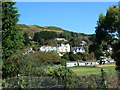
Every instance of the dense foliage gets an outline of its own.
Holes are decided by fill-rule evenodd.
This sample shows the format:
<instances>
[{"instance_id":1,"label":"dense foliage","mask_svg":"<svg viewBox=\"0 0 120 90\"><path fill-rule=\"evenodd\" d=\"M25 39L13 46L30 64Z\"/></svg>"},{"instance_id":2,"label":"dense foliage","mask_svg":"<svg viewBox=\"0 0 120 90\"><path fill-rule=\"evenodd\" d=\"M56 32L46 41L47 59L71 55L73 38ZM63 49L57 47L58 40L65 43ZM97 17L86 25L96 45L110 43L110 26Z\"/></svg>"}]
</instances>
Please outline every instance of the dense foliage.
<instances>
[{"instance_id":1,"label":"dense foliage","mask_svg":"<svg viewBox=\"0 0 120 90\"><path fill-rule=\"evenodd\" d=\"M3 20L2 27L3 25L2 32L3 40L2 44L3 52L3 71L2 75L4 79L3 82L3 86L6 88L27 88L62 88L66 89L73 88L88 88L90 89L95 88L99 89L103 88L107 88L109 83L108 84L106 74L103 69L102 71L101 69L101 75L77 76L73 71L63 65L67 64L64 62L66 61L93 60L94 58L94 53L97 59L98 58L103 55L103 51L107 50L107 45L112 45L113 51L112 57L116 60L117 69L120 69L120 59L119 61L120 55L120 10L115 6L110 7L107 11L106 17L102 14L100 14L99 18L98 25L96 28L96 35L86 35L81 33L77 33L66 31L60 28L51 26L41 27L37 25L23 25L25 24L19 25L22 29L28 28L26 29L31 30L35 33L33 39L33 41L34 45L32 46L31 42L27 33L22 34L24 33L22 31L16 24L18 21L19 14L15 7L12 6L16 3L12 2L5 2L7 3L2 3L2 22ZM84 47L86 51L85 53L81 53L73 54L72 52L64 54L65 55L61 57L55 52L42 52L36 50L40 47L36 47L35 43L39 43L39 45L47 45L54 46L58 43L68 43L73 47L77 46L81 47L81 42L82 40L86 41L88 46L84 46ZM25 55L23 50L19 51L25 43L25 49L29 45L33 47L35 51ZM67 41L66 42L62 41L56 41L55 38L59 37L67 39ZM61 30L62 32L56 33L58 32L48 31L43 31L46 30L52 30L57 31ZM58 65L56 64L61 64L64 66ZM38 33L38 29L40 29L39 31ZM89 46L89 51L88 49Z\"/></svg>"},{"instance_id":2,"label":"dense foliage","mask_svg":"<svg viewBox=\"0 0 120 90\"><path fill-rule=\"evenodd\" d=\"M16 7L14 7L15 2L3 2L2 5L2 46L3 54L2 52L3 66L3 71L2 69L3 73L3 78L6 77L10 76L8 75L10 74L6 72L9 72L14 66L13 67L10 63L9 65L6 63L8 58L11 56L23 47L23 33L21 29L17 27L16 23L17 25L19 15L17 10Z\"/></svg>"},{"instance_id":3,"label":"dense foliage","mask_svg":"<svg viewBox=\"0 0 120 90\"><path fill-rule=\"evenodd\" d=\"M31 53L27 55L22 55L22 51L20 52L15 54L8 58L6 62L6 65L2 67L6 69L6 71L4 71L3 76L8 74L10 78L11 77L16 76L16 75L20 73L20 74L29 75L39 75L39 73L41 73L42 71L41 69L41 72L40 72L40 68L38 68L39 66L43 64L44 66L44 64L48 64L61 63L60 59L61 60L57 53L53 52L47 52L49 53L45 52L39 52ZM42 66L41 68L42 69Z\"/></svg>"},{"instance_id":4,"label":"dense foliage","mask_svg":"<svg viewBox=\"0 0 120 90\"><path fill-rule=\"evenodd\" d=\"M39 32L36 32L34 35L33 40L40 43L40 45L44 45L44 42L45 44L48 40L53 39L57 37L57 33L52 31L43 31Z\"/></svg>"},{"instance_id":5,"label":"dense foliage","mask_svg":"<svg viewBox=\"0 0 120 90\"><path fill-rule=\"evenodd\" d=\"M74 54L73 52L71 52L64 54L61 58L66 60L67 61L81 61L92 60L96 59L94 57L94 54L92 52L91 54L78 52L79 53Z\"/></svg>"},{"instance_id":6,"label":"dense foliage","mask_svg":"<svg viewBox=\"0 0 120 90\"><path fill-rule=\"evenodd\" d=\"M120 9L116 6L112 6L108 8L107 11L106 15L105 16L102 14L100 14L98 24L96 28L96 42L99 47L100 45L100 48L96 50L103 51L105 50L104 46L108 46L111 45L113 49L113 54L112 56L116 62L117 68L117 70L119 66L120 68L120 62L119 58L120 52L119 53L120 47L119 48L120 34Z\"/></svg>"},{"instance_id":7,"label":"dense foliage","mask_svg":"<svg viewBox=\"0 0 120 90\"><path fill-rule=\"evenodd\" d=\"M31 45L30 39L27 33L25 33L23 34L24 40L23 42L25 46L27 45Z\"/></svg>"},{"instance_id":8,"label":"dense foliage","mask_svg":"<svg viewBox=\"0 0 120 90\"><path fill-rule=\"evenodd\" d=\"M65 38L66 40L70 40L72 36L71 37L71 33L67 32L64 32L60 34L59 37L61 38Z\"/></svg>"},{"instance_id":9,"label":"dense foliage","mask_svg":"<svg viewBox=\"0 0 120 90\"><path fill-rule=\"evenodd\" d=\"M3 58L7 58L13 54L14 53L21 48L22 48L23 44L22 42L23 40L23 36L22 38L23 33L22 33L21 29L19 29L16 25L17 21L18 23L18 19L19 15L18 12L15 7L12 6L16 3L12 2L4 2L6 3L2 3L2 40L3 38L2 42L3 56Z\"/></svg>"}]
</instances>

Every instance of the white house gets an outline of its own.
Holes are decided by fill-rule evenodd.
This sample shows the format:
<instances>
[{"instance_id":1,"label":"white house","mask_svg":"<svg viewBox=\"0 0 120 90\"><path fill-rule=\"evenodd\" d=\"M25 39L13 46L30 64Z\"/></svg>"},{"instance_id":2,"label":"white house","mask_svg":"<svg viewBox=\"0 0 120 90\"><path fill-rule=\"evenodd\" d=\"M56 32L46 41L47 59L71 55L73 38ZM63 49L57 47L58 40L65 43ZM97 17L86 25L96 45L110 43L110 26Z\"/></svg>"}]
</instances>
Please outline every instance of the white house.
<instances>
[{"instance_id":1,"label":"white house","mask_svg":"<svg viewBox=\"0 0 120 90\"><path fill-rule=\"evenodd\" d=\"M113 59L110 57L100 56L100 60L97 60L100 62L101 59L102 63L103 64L110 63L114 63L115 62L114 59Z\"/></svg>"},{"instance_id":2,"label":"white house","mask_svg":"<svg viewBox=\"0 0 120 90\"><path fill-rule=\"evenodd\" d=\"M39 51L47 52L51 51L55 51L61 56L63 56L64 53L69 52L70 52L70 45L68 44L57 44L57 47L48 46L44 46L40 47Z\"/></svg>"},{"instance_id":3,"label":"white house","mask_svg":"<svg viewBox=\"0 0 120 90\"><path fill-rule=\"evenodd\" d=\"M85 41L81 41L81 45L84 46L88 45L87 44L87 42Z\"/></svg>"},{"instance_id":4,"label":"white house","mask_svg":"<svg viewBox=\"0 0 120 90\"><path fill-rule=\"evenodd\" d=\"M78 61L80 62L76 61L67 61L66 64L67 67L80 66L93 65L98 65L99 64L98 61Z\"/></svg>"},{"instance_id":5,"label":"white house","mask_svg":"<svg viewBox=\"0 0 120 90\"><path fill-rule=\"evenodd\" d=\"M48 52L51 51L56 51L57 48L56 47L48 46L42 46L42 48L41 46L39 50L42 51Z\"/></svg>"},{"instance_id":6,"label":"white house","mask_svg":"<svg viewBox=\"0 0 120 90\"><path fill-rule=\"evenodd\" d=\"M25 53L22 54L24 55L28 54L32 52L35 53L33 49L31 48L28 49L27 48Z\"/></svg>"},{"instance_id":7,"label":"white house","mask_svg":"<svg viewBox=\"0 0 120 90\"><path fill-rule=\"evenodd\" d=\"M67 61L66 64L67 67L70 67L77 66L77 62L75 61Z\"/></svg>"},{"instance_id":8,"label":"white house","mask_svg":"<svg viewBox=\"0 0 120 90\"><path fill-rule=\"evenodd\" d=\"M65 55L64 54L64 53L69 52L70 52L70 45L68 44L57 44L57 53L61 56Z\"/></svg>"},{"instance_id":9,"label":"white house","mask_svg":"<svg viewBox=\"0 0 120 90\"><path fill-rule=\"evenodd\" d=\"M68 41L64 38L55 38L55 40L60 41Z\"/></svg>"},{"instance_id":10,"label":"white house","mask_svg":"<svg viewBox=\"0 0 120 90\"><path fill-rule=\"evenodd\" d=\"M82 61L78 62L79 64L79 66L92 65L98 65L99 64L98 61Z\"/></svg>"},{"instance_id":11,"label":"white house","mask_svg":"<svg viewBox=\"0 0 120 90\"><path fill-rule=\"evenodd\" d=\"M70 52L70 45L68 44L57 44L57 52L64 52L62 53Z\"/></svg>"},{"instance_id":12,"label":"white house","mask_svg":"<svg viewBox=\"0 0 120 90\"><path fill-rule=\"evenodd\" d=\"M83 53L84 51L85 53L85 48L81 47L71 47L71 51L75 54L79 52Z\"/></svg>"}]
</instances>

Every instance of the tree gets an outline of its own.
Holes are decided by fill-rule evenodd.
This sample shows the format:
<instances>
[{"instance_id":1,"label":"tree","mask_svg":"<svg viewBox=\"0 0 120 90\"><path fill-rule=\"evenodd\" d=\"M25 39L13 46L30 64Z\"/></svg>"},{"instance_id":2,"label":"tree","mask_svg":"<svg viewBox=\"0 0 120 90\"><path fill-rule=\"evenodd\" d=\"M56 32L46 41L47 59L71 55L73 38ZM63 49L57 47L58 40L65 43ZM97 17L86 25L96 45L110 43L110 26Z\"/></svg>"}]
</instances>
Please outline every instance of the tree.
<instances>
[{"instance_id":1,"label":"tree","mask_svg":"<svg viewBox=\"0 0 120 90\"><path fill-rule=\"evenodd\" d=\"M116 44L113 44L113 52L112 56L116 62L116 70L120 70L120 38L119 40L114 43Z\"/></svg>"},{"instance_id":2,"label":"tree","mask_svg":"<svg viewBox=\"0 0 120 90\"><path fill-rule=\"evenodd\" d=\"M102 67L101 71L100 80L100 88L108 88L107 84L106 83L106 73Z\"/></svg>"},{"instance_id":3,"label":"tree","mask_svg":"<svg viewBox=\"0 0 120 90\"><path fill-rule=\"evenodd\" d=\"M73 38L69 40L70 45L74 47L77 46L81 46L81 40L78 38Z\"/></svg>"},{"instance_id":4,"label":"tree","mask_svg":"<svg viewBox=\"0 0 120 90\"><path fill-rule=\"evenodd\" d=\"M120 23L119 25L120 21L120 18L119 20L120 16L120 10L115 6L111 6L111 7L107 9L107 11L106 16L101 16L101 13L99 17L98 26L96 28L96 36L98 40L102 40L101 41L106 39L107 42L116 37L120 38L119 34L120 32ZM100 35L103 35L103 36L100 37ZM108 37L109 35L109 39ZM99 36L100 38L98 38ZM104 18L101 18L102 17ZM100 33L101 31L101 34Z\"/></svg>"},{"instance_id":5,"label":"tree","mask_svg":"<svg viewBox=\"0 0 120 90\"><path fill-rule=\"evenodd\" d=\"M82 88L81 84L79 83L81 82L79 77L72 71L70 69L63 66L59 66L61 67L55 69L54 71L53 69L53 77L57 79L58 79L58 82L64 87L61 87L65 89L74 88Z\"/></svg>"},{"instance_id":6,"label":"tree","mask_svg":"<svg viewBox=\"0 0 120 90\"><path fill-rule=\"evenodd\" d=\"M89 48L89 53L94 53L94 54L97 60L98 58L99 60L100 56L101 56L105 55L103 54L102 45L99 45L95 43L94 43L90 45Z\"/></svg>"},{"instance_id":7,"label":"tree","mask_svg":"<svg viewBox=\"0 0 120 90\"><path fill-rule=\"evenodd\" d=\"M76 61L81 59L81 56L77 54L73 54L73 52L71 52L70 51L69 56L70 61Z\"/></svg>"},{"instance_id":8,"label":"tree","mask_svg":"<svg viewBox=\"0 0 120 90\"><path fill-rule=\"evenodd\" d=\"M96 28L96 35L97 43L98 45L102 45L102 46L106 44L104 43L108 43L105 45L111 45L113 48L113 54L112 56L116 62L117 68L118 70L118 66L120 69L120 62L119 58L120 52L119 53L120 47L119 48L120 34L120 9L116 6L112 6L108 8L107 11L106 15L104 16L101 14L100 13L98 24Z\"/></svg>"},{"instance_id":9,"label":"tree","mask_svg":"<svg viewBox=\"0 0 120 90\"><path fill-rule=\"evenodd\" d=\"M36 32L34 35L33 40L37 42L41 42L42 44L42 41L45 41L56 38L57 37L57 33L52 31L42 31L40 32Z\"/></svg>"},{"instance_id":10,"label":"tree","mask_svg":"<svg viewBox=\"0 0 120 90\"><path fill-rule=\"evenodd\" d=\"M24 43L26 45L31 45L31 43L27 33L25 33L23 34L24 40L23 44Z\"/></svg>"},{"instance_id":11,"label":"tree","mask_svg":"<svg viewBox=\"0 0 120 90\"><path fill-rule=\"evenodd\" d=\"M39 39L39 32L36 32L34 35L33 40L37 42L41 41Z\"/></svg>"},{"instance_id":12,"label":"tree","mask_svg":"<svg viewBox=\"0 0 120 90\"><path fill-rule=\"evenodd\" d=\"M57 37L57 33L52 31L42 31L39 33L40 39L42 39L47 40L52 39Z\"/></svg>"},{"instance_id":13,"label":"tree","mask_svg":"<svg viewBox=\"0 0 120 90\"><path fill-rule=\"evenodd\" d=\"M7 58L17 51L18 50L22 48L23 44L23 38L22 34L23 36L22 30L17 27L16 24L17 24L19 15L17 10L15 9L17 8L12 6L16 3L14 2L3 2L2 5L2 40L3 38L2 43L3 55L2 53L3 57L3 58Z\"/></svg>"},{"instance_id":14,"label":"tree","mask_svg":"<svg viewBox=\"0 0 120 90\"><path fill-rule=\"evenodd\" d=\"M17 24L19 15L18 12L17 8L15 6L14 8L15 2L2 2L2 48L3 52L2 54L3 64L4 62L3 67L3 78L8 76L9 74L4 72L8 71L13 68L9 68L13 66L10 64L9 63L9 67L6 63L7 59L15 53L20 49L22 48L24 44L23 43L23 34L22 30L18 28L16 24Z\"/></svg>"},{"instance_id":15,"label":"tree","mask_svg":"<svg viewBox=\"0 0 120 90\"><path fill-rule=\"evenodd\" d=\"M65 53L61 58L69 61L69 53Z\"/></svg>"},{"instance_id":16,"label":"tree","mask_svg":"<svg viewBox=\"0 0 120 90\"><path fill-rule=\"evenodd\" d=\"M70 40L72 36L71 37L71 33L67 32L64 32L59 35L60 38L64 38L68 40Z\"/></svg>"}]
</instances>

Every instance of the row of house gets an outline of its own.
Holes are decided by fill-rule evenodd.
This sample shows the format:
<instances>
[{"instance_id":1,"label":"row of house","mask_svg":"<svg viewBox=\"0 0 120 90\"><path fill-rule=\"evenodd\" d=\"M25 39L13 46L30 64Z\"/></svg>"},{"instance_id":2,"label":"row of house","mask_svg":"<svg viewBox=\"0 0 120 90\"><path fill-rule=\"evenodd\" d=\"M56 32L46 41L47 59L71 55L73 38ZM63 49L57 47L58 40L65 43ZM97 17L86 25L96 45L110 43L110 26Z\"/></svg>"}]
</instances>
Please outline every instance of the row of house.
<instances>
[{"instance_id":1,"label":"row of house","mask_svg":"<svg viewBox=\"0 0 120 90\"><path fill-rule=\"evenodd\" d=\"M48 46L44 46L40 47L40 49L38 50L47 52L51 51L55 51L61 56L63 56L64 53L69 52L71 51L75 54L79 52L83 53L84 51L85 53L85 48L83 47L70 47L70 45L68 44L57 44L57 46L56 47Z\"/></svg>"},{"instance_id":2,"label":"row of house","mask_svg":"<svg viewBox=\"0 0 120 90\"><path fill-rule=\"evenodd\" d=\"M69 52L71 51L75 54L79 52L84 53L85 51L85 46L87 46L87 42L85 41L81 41L81 47L70 47L70 45L68 44L57 44L57 46L56 47L50 46L41 46L39 49L39 51L47 52L51 51L55 51L61 56L63 56L64 53ZM55 38L55 40L60 41L68 41L64 38ZM108 48L105 52L112 52L112 49L109 45ZM27 53L31 52L31 50L28 50Z\"/></svg>"},{"instance_id":3,"label":"row of house","mask_svg":"<svg viewBox=\"0 0 120 90\"><path fill-rule=\"evenodd\" d=\"M71 47L71 52L72 50L74 54L78 53L79 52L84 53L85 52L85 48L83 47Z\"/></svg>"},{"instance_id":4,"label":"row of house","mask_svg":"<svg viewBox=\"0 0 120 90\"><path fill-rule=\"evenodd\" d=\"M85 49L84 46L88 44L84 41L81 42L81 47L70 47L70 45L68 44L57 44L56 47L50 46L41 46L39 49L39 51L46 52L55 51L61 56L63 56L65 52L66 53L71 51L75 54L79 52L83 53L84 51L85 53ZM29 50L28 48L24 54L29 54L30 52L34 52L34 49L33 51L31 47ZM64 38L55 38L55 40L60 41L68 41ZM29 38L31 38L30 36Z\"/></svg>"},{"instance_id":5,"label":"row of house","mask_svg":"<svg viewBox=\"0 0 120 90\"><path fill-rule=\"evenodd\" d=\"M100 60L96 60L98 61L67 61L66 64L67 67L80 66L94 65L99 65L100 64ZM102 58L102 64L108 64L115 63L114 59L105 57L103 58L102 56L101 60Z\"/></svg>"},{"instance_id":6,"label":"row of house","mask_svg":"<svg viewBox=\"0 0 120 90\"><path fill-rule=\"evenodd\" d=\"M42 46L42 48L41 46L39 50L44 52L55 51L58 49L56 47L48 46Z\"/></svg>"},{"instance_id":7,"label":"row of house","mask_svg":"<svg viewBox=\"0 0 120 90\"><path fill-rule=\"evenodd\" d=\"M93 65L98 65L99 64L98 61L78 61L80 62L76 61L67 61L66 64L67 67L80 66Z\"/></svg>"},{"instance_id":8,"label":"row of house","mask_svg":"<svg viewBox=\"0 0 120 90\"><path fill-rule=\"evenodd\" d=\"M41 46L39 50L42 51L46 51L47 52L51 51L55 51L61 56L63 56L64 53L69 52L71 51L75 54L79 52L83 53L84 51L85 53L85 48L83 47L87 45L87 42L83 41L81 43L81 47L70 47L70 45L68 44L57 44L57 46L56 47L48 46ZM55 40L60 41L68 41L64 38L55 38Z\"/></svg>"}]
</instances>

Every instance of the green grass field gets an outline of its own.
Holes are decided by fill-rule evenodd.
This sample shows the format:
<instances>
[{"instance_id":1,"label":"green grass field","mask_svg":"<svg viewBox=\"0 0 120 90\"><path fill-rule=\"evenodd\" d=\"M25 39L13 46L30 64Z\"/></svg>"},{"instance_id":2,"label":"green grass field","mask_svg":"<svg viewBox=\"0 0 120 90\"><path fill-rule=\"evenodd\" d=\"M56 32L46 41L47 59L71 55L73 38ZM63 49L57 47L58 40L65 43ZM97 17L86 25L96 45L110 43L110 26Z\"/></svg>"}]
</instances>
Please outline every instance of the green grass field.
<instances>
[{"instance_id":1,"label":"green grass field","mask_svg":"<svg viewBox=\"0 0 120 90\"><path fill-rule=\"evenodd\" d=\"M79 67L67 67L70 69L78 75L83 75L96 74L100 74L102 68L103 68L105 72L110 72L115 71L115 66L108 66L98 67L86 66L83 66Z\"/></svg>"}]
</instances>

